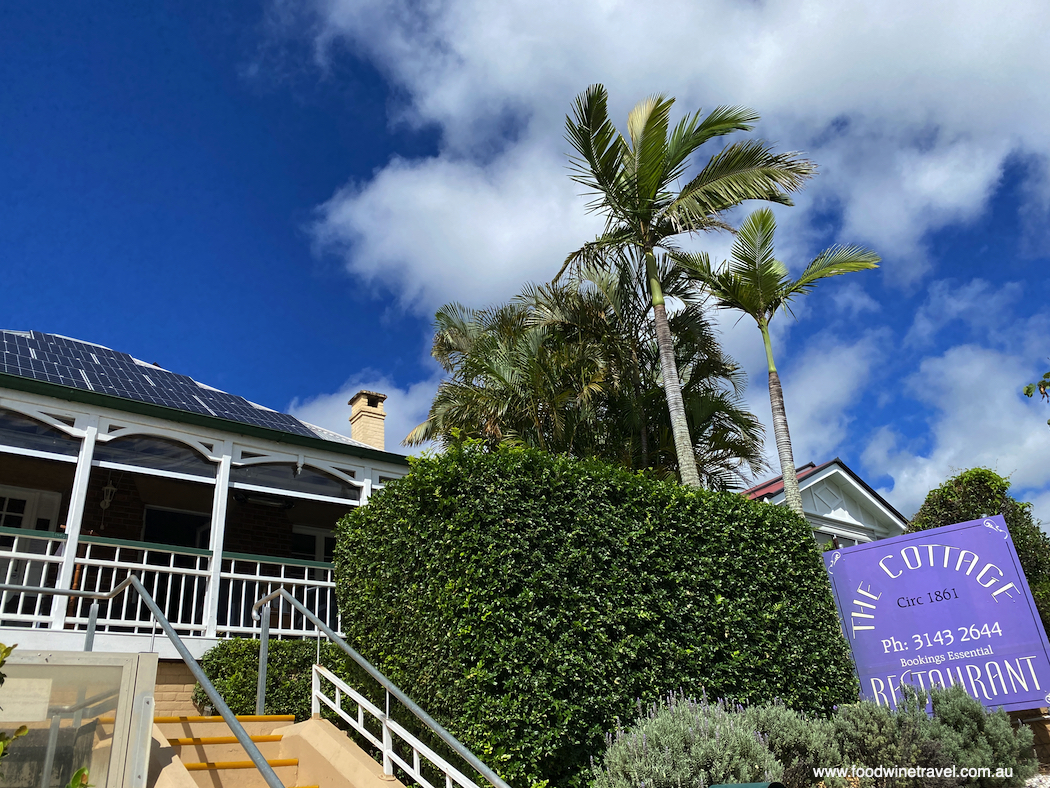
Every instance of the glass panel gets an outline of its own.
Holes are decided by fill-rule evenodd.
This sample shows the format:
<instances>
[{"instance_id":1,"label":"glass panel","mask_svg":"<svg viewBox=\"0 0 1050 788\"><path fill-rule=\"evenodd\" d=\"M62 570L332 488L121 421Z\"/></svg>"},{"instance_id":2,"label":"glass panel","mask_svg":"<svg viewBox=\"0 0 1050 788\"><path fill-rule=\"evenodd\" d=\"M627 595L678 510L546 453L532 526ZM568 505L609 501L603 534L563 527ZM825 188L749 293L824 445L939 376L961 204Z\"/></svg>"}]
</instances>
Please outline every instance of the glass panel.
<instances>
[{"instance_id":1,"label":"glass panel","mask_svg":"<svg viewBox=\"0 0 1050 788\"><path fill-rule=\"evenodd\" d=\"M42 782L42 768L49 755L53 764L50 779L43 783L53 788L65 786L78 769L87 769L89 785L106 787L113 753L112 728L113 716L118 704L123 669L118 666L27 664L9 664L4 667L8 677L0 690L0 728L10 729L24 723L29 729L28 734L14 742L3 761L4 786L38 788Z\"/></svg>"},{"instance_id":2,"label":"glass panel","mask_svg":"<svg viewBox=\"0 0 1050 788\"><path fill-rule=\"evenodd\" d=\"M8 498L0 498L0 526L11 528L19 528L22 526L23 516L27 503L25 499L10 497Z\"/></svg>"},{"instance_id":3,"label":"glass panel","mask_svg":"<svg viewBox=\"0 0 1050 788\"><path fill-rule=\"evenodd\" d=\"M352 500L359 500L359 489L320 471L304 467L297 476L295 464L261 464L236 467L231 470L231 481L251 484L279 489L290 490Z\"/></svg>"},{"instance_id":4,"label":"glass panel","mask_svg":"<svg viewBox=\"0 0 1050 788\"><path fill-rule=\"evenodd\" d=\"M145 513L144 541L178 546L195 547L207 547L207 534L210 524L210 514L205 514L165 510L147 507ZM205 539L204 545L200 545L200 539L203 534Z\"/></svg>"},{"instance_id":5,"label":"glass panel","mask_svg":"<svg viewBox=\"0 0 1050 788\"><path fill-rule=\"evenodd\" d=\"M185 445L178 442L156 437L136 436L96 444L94 458L99 460L164 470L211 478L215 478L216 466L197 452Z\"/></svg>"},{"instance_id":6,"label":"glass panel","mask_svg":"<svg viewBox=\"0 0 1050 788\"><path fill-rule=\"evenodd\" d=\"M309 560L316 560L316 547L315 536L311 534L292 533L292 538L291 553L294 558Z\"/></svg>"},{"instance_id":7,"label":"glass panel","mask_svg":"<svg viewBox=\"0 0 1050 788\"><path fill-rule=\"evenodd\" d=\"M72 437L41 422L11 411L0 409L0 444L22 448L74 456L79 453L80 440Z\"/></svg>"}]
</instances>

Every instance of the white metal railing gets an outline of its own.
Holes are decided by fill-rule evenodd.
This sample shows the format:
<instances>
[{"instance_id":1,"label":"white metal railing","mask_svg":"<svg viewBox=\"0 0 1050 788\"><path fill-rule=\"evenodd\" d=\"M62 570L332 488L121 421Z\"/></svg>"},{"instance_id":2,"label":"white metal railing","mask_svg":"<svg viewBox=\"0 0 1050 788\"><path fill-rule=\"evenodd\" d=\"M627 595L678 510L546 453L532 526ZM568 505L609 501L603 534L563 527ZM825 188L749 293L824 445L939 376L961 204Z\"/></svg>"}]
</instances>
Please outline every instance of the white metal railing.
<instances>
[{"instance_id":1,"label":"white metal railing","mask_svg":"<svg viewBox=\"0 0 1050 788\"><path fill-rule=\"evenodd\" d=\"M54 585L64 558L65 535L51 532L8 528L0 528L0 583L7 585L41 587ZM46 627L51 617L52 598L24 591L0 593L0 626Z\"/></svg>"},{"instance_id":2,"label":"white metal railing","mask_svg":"<svg viewBox=\"0 0 1050 788\"><path fill-rule=\"evenodd\" d=\"M220 575L219 608L217 631L220 637L255 637L258 630L252 616L252 607L256 600L282 588L303 604L336 632L342 632L335 595L334 571L332 565L320 562L291 560L225 552L223 556ZM295 638L317 635L316 626L285 601L272 607L269 631L278 638Z\"/></svg>"},{"instance_id":3,"label":"white metal railing","mask_svg":"<svg viewBox=\"0 0 1050 788\"><path fill-rule=\"evenodd\" d=\"M381 748L383 759L383 773L388 780L394 778L394 764L398 766L424 788L437 788L424 772L425 767L442 775L445 788L453 788L453 782L463 788L479 788L477 784L407 730L391 718L391 700L410 712L422 726L448 747L451 752L488 781L492 788L510 788L507 782L468 749L382 673L357 652L337 633L285 589L281 588L256 601L253 606L254 617L260 621L259 673L257 687L257 714L264 714L267 679L267 661L270 612L274 601L279 599L313 622L319 631L318 650L322 633L361 669L377 683L385 695L385 712L318 663L312 670L311 706L313 715L319 715L322 702L369 742ZM350 697L357 705L356 720L341 707L344 695ZM378 721L380 728L380 737L368 730L365 714L366 710L373 727ZM332 684L334 700L323 693L321 680ZM402 754L410 751L411 764Z\"/></svg>"},{"instance_id":4,"label":"white metal railing","mask_svg":"<svg viewBox=\"0 0 1050 788\"><path fill-rule=\"evenodd\" d=\"M176 630L183 635L203 635L205 631L204 613L211 555L209 551L185 547L83 536L73 578L73 588L98 593L109 593L132 574L136 575ZM108 600L100 609L97 627L99 632L149 634L153 628L151 616L141 596L128 589ZM78 628L88 622L88 604L82 599L73 599L65 620Z\"/></svg>"},{"instance_id":5,"label":"white metal railing","mask_svg":"<svg viewBox=\"0 0 1050 788\"><path fill-rule=\"evenodd\" d=\"M72 579L72 589L106 595L134 573L177 631L181 636L206 636L205 614L213 554L201 549L83 535L80 539ZM219 637L255 637L258 631L251 614L254 601L282 587L336 631L341 633L332 564L226 552L221 559L216 632ZM65 557L65 534L0 527L0 584L30 587L55 587ZM88 626L90 602L78 597L53 601L51 597L27 592L4 591L0 596L0 626L49 628L54 622L52 605L63 605L63 627L85 630ZM153 622L141 597L126 588L101 603L96 627L99 633L124 634L153 634ZM271 620L273 636L284 639L317 636L316 626L286 602L274 604Z\"/></svg>"},{"instance_id":6,"label":"white metal railing","mask_svg":"<svg viewBox=\"0 0 1050 788\"><path fill-rule=\"evenodd\" d=\"M332 710L355 731L381 751L385 774L391 775L394 763L405 771L412 779L425 788L438 788L424 773L424 759L444 777L444 788L452 788L453 783L465 788L479 788L478 784L453 766L389 716L387 711L382 710L323 666L314 664L312 678L312 714L319 715L322 703ZM411 753L411 761L398 753L395 738ZM366 726L366 713L382 732L378 736ZM350 714L342 706L347 697L356 705L356 713ZM331 697L325 693L324 685L332 685Z\"/></svg>"}]
</instances>

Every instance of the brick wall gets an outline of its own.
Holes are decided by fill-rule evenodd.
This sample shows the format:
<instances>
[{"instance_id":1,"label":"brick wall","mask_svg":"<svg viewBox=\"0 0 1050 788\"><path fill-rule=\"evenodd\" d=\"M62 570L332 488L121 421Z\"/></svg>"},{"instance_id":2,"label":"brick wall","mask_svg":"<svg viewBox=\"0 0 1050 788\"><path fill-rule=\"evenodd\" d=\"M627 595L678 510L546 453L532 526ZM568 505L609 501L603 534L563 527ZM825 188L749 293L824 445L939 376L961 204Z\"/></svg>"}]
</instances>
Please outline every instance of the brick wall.
<instances>
[{"instance_id":1,"label":"brick wall","mask_svg":"<svg viewBox=\"0 0 1050 788\"><path fill-rule=\"evenodd\" d=\"M202 714L192 703L192 693L196 683L187 666L180 660L161 660L158 664L157 680L155 691L155 716L194 716Z\"/></svg>"},{"instance_id":2,"label":"brick wall","mask_svg":"<svg viewBox=\"0 0 1050 788\"><path fill-rule=\"evenodd\" d=\"M291 557L292 524L285 510L258 504L236 501L231 491L228 506L224 545L224 549L228 551L280 557Z\"/></svg>"},{"instance_id":3,"label":"brick wall","mask_svg":"<svg viewBox=\"0 0 1050 788\"><path fill-rule=\"evenodd\" d=\"M90 476L82 524L82 533L132 540L140 540L142 536L143 520L145 504L141 498L133 474L113 472L111 477L109 470L94 468ZM111 479L117 490L108 509L104 510L99 506L104 496L103 489Z\"/></svg>"}]
</instances>

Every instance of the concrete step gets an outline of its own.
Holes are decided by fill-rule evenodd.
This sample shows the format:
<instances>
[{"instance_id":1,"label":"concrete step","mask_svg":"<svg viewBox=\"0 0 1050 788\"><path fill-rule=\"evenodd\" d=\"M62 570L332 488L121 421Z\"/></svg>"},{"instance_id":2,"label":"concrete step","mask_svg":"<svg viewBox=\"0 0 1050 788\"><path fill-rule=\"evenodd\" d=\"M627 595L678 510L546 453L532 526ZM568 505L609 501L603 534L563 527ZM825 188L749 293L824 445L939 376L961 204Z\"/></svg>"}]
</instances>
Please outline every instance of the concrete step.
<instances>
[{"instance_id":1,"label":"concrete step","mask_svg":"<svg viewBox=\"0 0 1050 788\"><path fill-rule=\"evenodd\" d=\"M242 751L240 759L233 761L209 762L191 762L183 761L185 767L199 788L253 788L266 785L255 764L247 760ZM274 758L267 761L274 770L277 776L285 786L295 786L298 772L298 758Z\"/></svg>"},{"instance_id":2,"label":"concrete step","mask_svg":"<svg viewBox=\"0 0 1050 788\"><path fill-rule=\"evenodd\" d=\"M155 717L154 721L167 739L184 738L201 738L233 735L219 715L211 717ZM281 728L294 724L294 715L239 715L237 718L250 736L273 734Z\"/></svg>"},{"instance_id":3,"label":"concrete step","mask_svg":"<svg viewBox=\"0 0 1050 788\"><path fill-rule=\"evenodd\" d=\"M200 737L183 737L169 738L168 743L175 748L183 762L207 762L236 761L245 759L246 755L244 748L232 734ZM251 736L252 741L256 743L265 758L280 758L281 734ZM223 726L222 730L224 734L228 730Z\"/></svg>"}]
</instances>

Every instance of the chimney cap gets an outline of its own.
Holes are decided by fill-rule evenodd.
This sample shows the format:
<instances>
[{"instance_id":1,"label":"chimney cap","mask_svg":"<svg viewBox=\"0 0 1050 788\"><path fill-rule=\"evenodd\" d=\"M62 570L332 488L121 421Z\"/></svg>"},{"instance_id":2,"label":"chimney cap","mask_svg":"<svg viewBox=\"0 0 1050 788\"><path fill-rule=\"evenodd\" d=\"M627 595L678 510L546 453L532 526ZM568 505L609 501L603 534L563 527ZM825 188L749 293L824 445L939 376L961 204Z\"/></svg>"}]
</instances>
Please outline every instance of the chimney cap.
<instances>
[{"instance_id":1,"label":"chimney cap","mask_svg":"<svg viewBox=\"0 0 1050 788\"><path fill-rule=\"evenodd\" d=\"M353 405L362 398L367 398L369 407L377 407L387 399L387 395L377 392L366 390L361 390L352 397L347 404Z\"/></svg>"}]
</instances>

